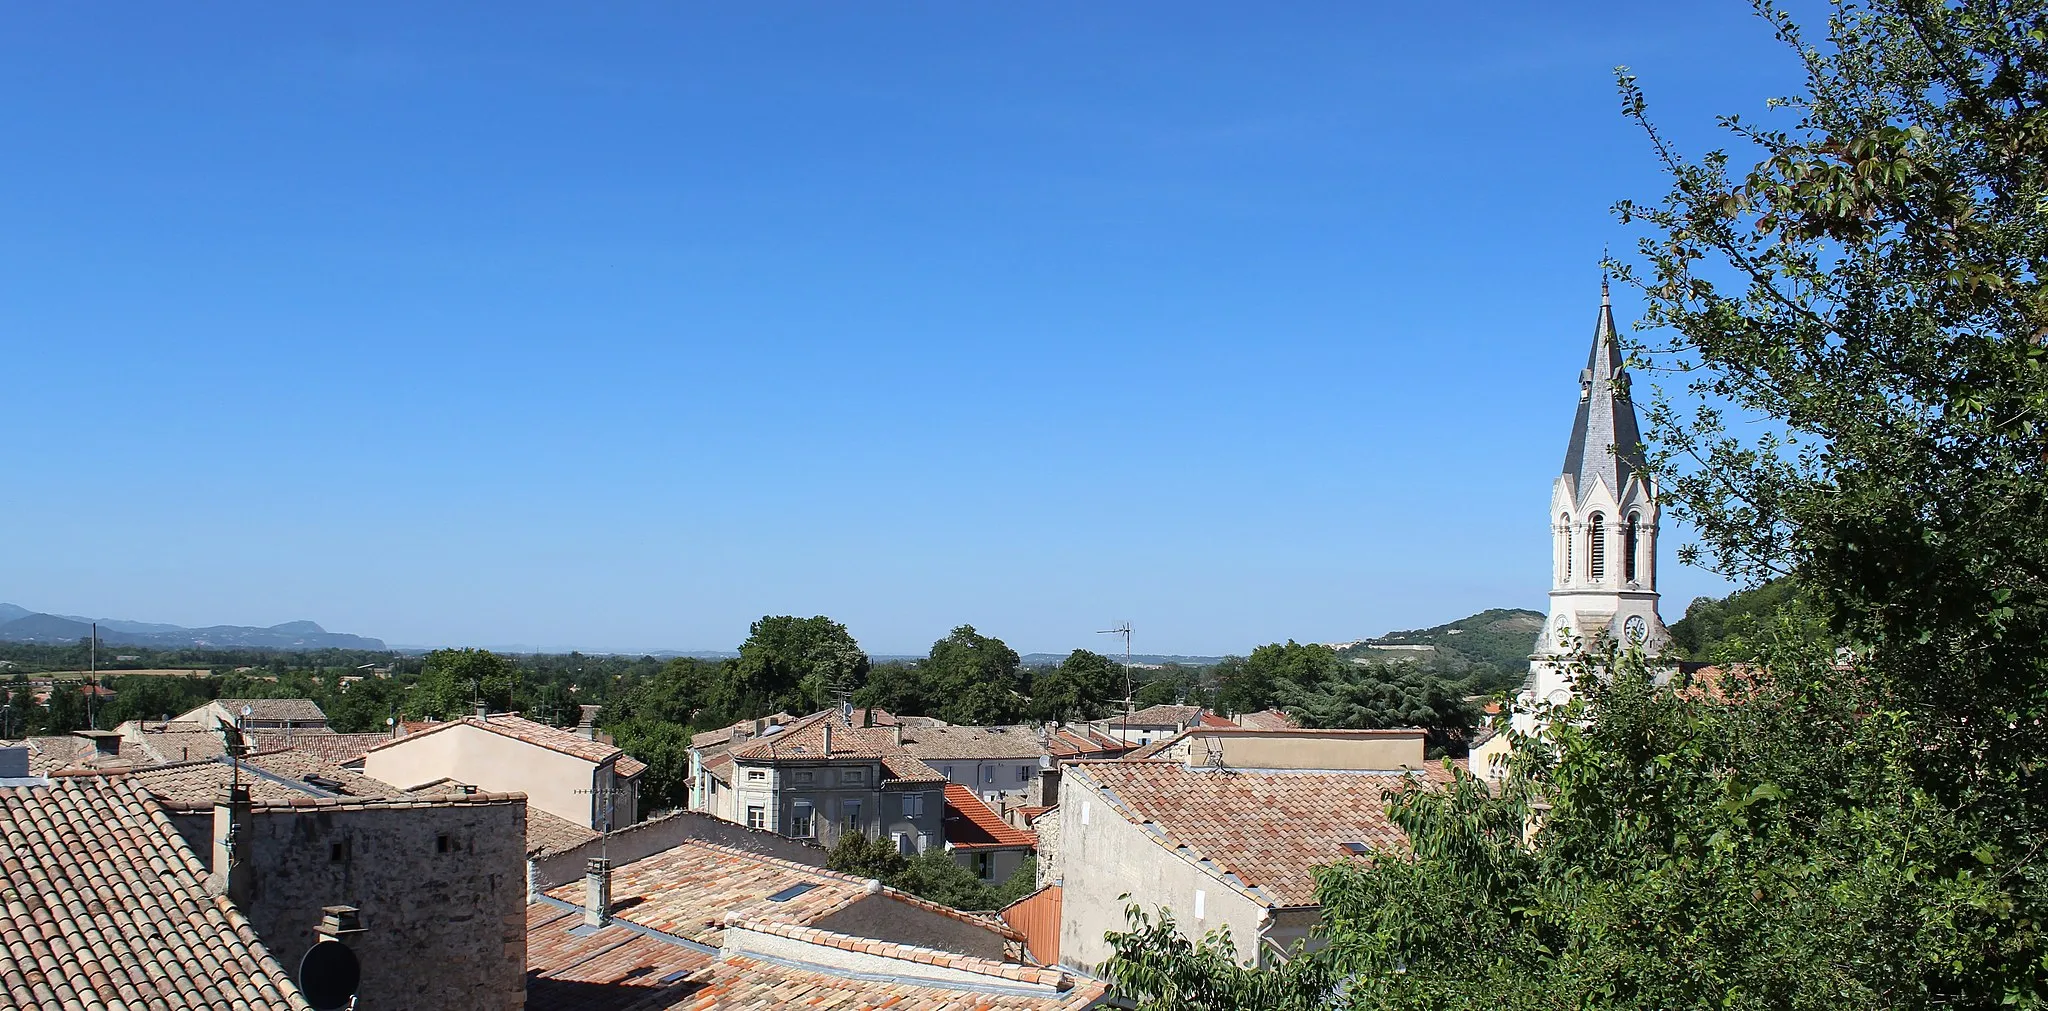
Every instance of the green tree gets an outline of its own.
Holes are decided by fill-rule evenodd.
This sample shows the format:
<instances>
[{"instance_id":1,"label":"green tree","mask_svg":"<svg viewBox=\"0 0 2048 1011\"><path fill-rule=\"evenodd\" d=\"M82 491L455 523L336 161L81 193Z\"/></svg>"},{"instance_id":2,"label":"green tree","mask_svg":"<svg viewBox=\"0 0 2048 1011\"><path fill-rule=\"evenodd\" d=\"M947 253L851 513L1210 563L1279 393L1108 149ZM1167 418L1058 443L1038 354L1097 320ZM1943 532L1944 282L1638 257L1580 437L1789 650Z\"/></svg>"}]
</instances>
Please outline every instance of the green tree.
<instances>
[{"instance_id":1,"label":"green tree","mask_svg":"<svg viewBox=\"0 0 2048 1011\"><path fill-rule=\"evenodd\" d=\"M765 616L751 625L749 637L740 647L740 656L711 702L720 709L743 716L777 711L808 712L830 705L837 691L853 692L866 681L870 661L843 624L824 617Z\"/></svg>"},{"instance_id":2,"label":"green tree","mask_svg":"<svg viewBox=\"0 0 2048 1011\"><path fill-rule=\"evenodd\" d=\"M1057 665L1037 672L1031 682L1031 700L1027 713L1036 722L1073 722L1096 718L1110 711L1110 701L1122 697L1123 671L1119 663L1099 654L1077 648Z\"/></svg>"},{"instance_id":3,"label":"green tree","mask_svg":"<svg viewBox=\"0 0 2048 1011\"><path fill-rule=\"evenodd\" d=\"M934 643L925 662L917 667L930 698L937 703L936 716L959 725L982 725L1014 722L1023 712L1019 655L999 639L980 635L970 624L954 628L947 637Z\"/></svg>"},{"instance_id":4,"label":"green tree","mask_svg":"<svg viewBox=\"0 0 2048 1011\"><path fill-rule=\"evenodd\" d=\"M1647 224L1649 322L1665 335L1639 356L1696 380L1697 411L1661 402L1649 413L1667 505L1699 531L1704 549L1681 552L1754 580L1793 575L1816 612L1778 612L1743 634L1763 676L1675 690L1659 688L1633 658L1591 657L1574 703L1550 722L1546 741L1519 741L1507 781L1496 793L1459 774L1448 790L1402 792L1389 805L1414 852L1329 868L1318 877L1328 945L1301 958L1296 980L1216 966L1214 948L1163 943L1148 919L1122 935L1111 975L1145 1007L1715 1008L1992 1008L2048 1005L2048 873L2042 861L2048 781L2048 499L2048 290L2048 10L2040 3L1876 1L1837 5L1818 41L1771 7L1762 10L1808 74L1780 129L1727 121L1758 159L1746 169L1722 151L1689 161L1651 130L1674 186L1660 205L1621 204L1624 220ZM1624 77L1624 111L1647 124L1643 94ZM1854 671L1837 671L1832 642L1855 648Z\"/></svg>"},{"instance_id":5,"label":"green tree","mask_svg":"<svg viewBox=\"0 0 2048 1011\"><path fill-rule=\"evenodd\" d=\"M51 734L63 734L86 728L86 705L84 697L76 685L57 684L51 690L46 706L43 722L45 732Z\"/></svg>"},{"instance_id":6,"label":"green tree","mask_svg":"<svg viewBox=\"0 0 2048 1011\"><path fill-rule=\"evenodd\" d=\"M1284 680L1276 684L1275 695L1282 706L1305 726L1318 728L1375 729L1418 727L1427 730L1431 756L1462 755L1468 734L1478 725L1480 712L1455 687L1409 663L1344 664L1312 689Z\"/></svg>"},{"instance_id":7,"label":"green tree","mask_svg":"<svg viewBox=\"0 0 2048 1011\"><path fill-rule=\"evenodd\" d=\"M404 713L411 718L452 719L471 713L478 698L497 711L509 707L518 668L508 658L484 649L464 648L435 650L427 654L421 674L405 698Z\"/></svg>"},{"instance_id":8,"label":"green tree","mask_svg":"<svg viewBox=\"0 0 2048 1011\"><path fill-rule=\"evenodd\" d=\"M849 832L841 836L827 853L827 867L834 871L887 882L904 871L907 862L894 843L885 838L871 839L861 833Z\"/></svg>"}]
</instances>

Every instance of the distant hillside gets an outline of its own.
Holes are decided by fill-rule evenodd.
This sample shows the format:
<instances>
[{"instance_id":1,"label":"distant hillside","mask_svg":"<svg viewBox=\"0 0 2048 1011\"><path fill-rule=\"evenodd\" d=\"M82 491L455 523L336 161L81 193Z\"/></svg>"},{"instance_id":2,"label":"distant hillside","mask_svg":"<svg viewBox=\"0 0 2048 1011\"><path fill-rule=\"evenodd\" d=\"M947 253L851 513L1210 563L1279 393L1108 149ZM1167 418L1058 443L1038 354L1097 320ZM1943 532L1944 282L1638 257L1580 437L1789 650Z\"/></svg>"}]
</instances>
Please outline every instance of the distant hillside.
<instances>
[{"instance_id":1,"label":"distant hillside","mask_svg":"<svg viewBox=\"0 0 2048 1011\"><path fill-rule=\"evenodd\" d=\"M1463 681L1474 693L1498 691L1519 684L1526 675L1529 657L1545 622L1545 615L1528 609L1490 609L1468 617L1427 629L1395 631L1341 650L1347 658L1363 661L1411 661L1432 669L1443 676Z\"/></svg>"},{"instance_id":2,"label":"distant hillside","mask_svg":"<svg viewBox=\"0 0 2048 1011\"><path fill-rule=\"evenodd\" d=\"M1214 665L1225 658L1214 656L1132 654L1130 660L1133 665L1161 666L1174 665L1198 667ZM1056 666L1070 654L1031 653L1022 656L1020 660L1021 666L1032 667ZM1120 652L1104 654L1119 662L1124 659Z\"/></svg>"},{"instance_id":3,"label":"distant hillside","mask_svg":"<svg viewBox=\"0 0 2048 1011\"><path fill-rule=\"evenodd\" d=\"M381 640L356 635L328 632L313 621L295 621L267 627L221 625L197 628L99 618L99 640L103 643L171 648L198 647L309 650L329 648L379 650L387 648ZM0 641L46 644L71 644L85 639L92 635L92 619L36 612L11 604L0 604Z\"/></svg>"}]
</instances>

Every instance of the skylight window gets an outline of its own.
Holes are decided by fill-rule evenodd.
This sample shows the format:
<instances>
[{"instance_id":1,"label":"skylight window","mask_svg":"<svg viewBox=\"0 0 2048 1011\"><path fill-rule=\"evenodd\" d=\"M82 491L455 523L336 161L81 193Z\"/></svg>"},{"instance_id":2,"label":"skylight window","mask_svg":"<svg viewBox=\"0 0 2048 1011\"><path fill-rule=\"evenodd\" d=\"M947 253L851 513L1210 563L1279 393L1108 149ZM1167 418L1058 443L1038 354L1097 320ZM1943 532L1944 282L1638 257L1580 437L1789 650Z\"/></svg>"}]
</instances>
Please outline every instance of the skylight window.
<instances>
[{"instance_id":1,"label":"skylight window","mask_svg":"<svg viewBox=\"0 0 2048 1011\"><path fill-rule=\"evenodd\" d=\"M1357 841L1349 841L1341 843L1342 848L1354 855L1364 855L1370 851L1370 847L1365 843Z\"/></svg>"},{"instance_id":2,"label":"skylight window","mask_svg":"<svg viewBox=\"0 0 2048 1011\"><path fill-rule=\"evenodd\" d=\"M768 901L775 902L787 902L817 887L817 883L806 882L788 887L768 896Z\"/></svg>"}]
</instances>

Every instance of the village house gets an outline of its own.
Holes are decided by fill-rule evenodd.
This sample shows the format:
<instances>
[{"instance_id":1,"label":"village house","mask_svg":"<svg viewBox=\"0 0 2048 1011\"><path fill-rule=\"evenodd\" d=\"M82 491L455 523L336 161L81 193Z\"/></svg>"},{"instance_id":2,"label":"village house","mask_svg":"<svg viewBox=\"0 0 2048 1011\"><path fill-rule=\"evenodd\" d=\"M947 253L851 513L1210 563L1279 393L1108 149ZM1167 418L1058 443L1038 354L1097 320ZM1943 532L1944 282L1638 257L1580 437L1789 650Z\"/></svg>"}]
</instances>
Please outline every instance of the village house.
<instances>
[{"instance_id":1,"label":"village house","mask_svg":"<svg viewBox=\"0 0 2048 1011\"><path fill-rule=\"evenodd\" d=\"M1007 880L1036 851L1037 839L1034 833L1014 827L973 793L956 782L945 786L945 806L943 826L946 848L962 866L969 868L984 882L993 884Z\"/></svg>"},{"instance_id":2,"label":"village house","mask_svg":"<svg viewBox=\"0 0 2048 1011\"><path fill-rule=\"evenodd\" d=\"M527 796L530 807L591 831L622 827L638 820L639 781L647 766L616 747L512 714L483 714L428 725L372 747L359 759L362 773L409 790L434 784L446 789L469 787L488 792L520 792Z\"/></svg>"},{"instance_id":3,"label":"village house","mask_svg":"<svg viewBox=\"0 0 2048 1011\"><path fill-rule=\"evenodd\" d=\"M692 795L702 799L701 811L731 821L829 847L848 832L892 841L904 854L916 854L943 844L944 777L904 749L905 725L881 711L844 708L820 712L789 722L768 722L692 749L692 771L703 787Z\"/></svg>"},{"instance_id":4,"label":"village house","mask_svg":"<svg viewBox=\"0 0 2048 1011\"><path fill-rule=\"evenodd\" d=\"M1125 927L1125 905L1167 909L1191 937L1216 929L1226 930L1246 964L1286 959L1321 917L1314 896L1313 867L1404 847L1406 838L1386 817L1382 795L1386 789L1442 783L1447 773L1425 761L1422 730L1256 730L1232 727L1195 727L1158 743L1150 756L1069 764L1059 807L1037 824L1056 816L1059 845L1040 876L1061 886L1060 958L1066 964L1092 969L1111 955L1103 933Z\"/></svg>"},{"instance_id":5,"label":"village house","mask_svg":"<svg viewBox=\"0 0 2048 1011\"><path fill-rule=\"evenodd\" d=\"M1038 778L1050 764L1042 729L1028 724L992 726L914 726L904 729L903 750L937 770L948 782L965 788L988 803L1002 809L1031 803L1040 793Z\"/></svg>"}]
</instances>

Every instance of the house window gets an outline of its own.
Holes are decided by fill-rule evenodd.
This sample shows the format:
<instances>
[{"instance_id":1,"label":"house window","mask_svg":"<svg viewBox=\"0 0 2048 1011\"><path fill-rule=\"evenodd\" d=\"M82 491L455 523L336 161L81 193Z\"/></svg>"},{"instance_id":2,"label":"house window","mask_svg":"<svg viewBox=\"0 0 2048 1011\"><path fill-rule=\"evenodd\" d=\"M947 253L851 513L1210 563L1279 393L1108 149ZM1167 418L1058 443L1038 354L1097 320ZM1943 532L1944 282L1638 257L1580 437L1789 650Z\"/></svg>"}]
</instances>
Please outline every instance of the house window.
<instances>
[{"instance_id":1,"label":"house window","mask_svg":"<svg viewBox=\"0 0 2048 1011\"><path fill-rule=\"evenodd\" d=\"M896 839L900 855L915 855L912 836L908 833L898 833Z\"/></svg>"},{"instance_id":2,"label":"house window","mask_svg":"<svg viewBox=\"0 0 2048 1011\"><path fill-rule=\"evenodd\" d=\"M954 767L950 765L942 766L942 775L949 780L953 779L955 775L954 771Z\"/></svg>"},{"instance_id":3,"label":"house window","mask_svg":"<svg viewBox=\"0 0 2048 1011\"><path fill-rule=\"evenodd\" d=\"M861 802L857 800L845 800L840 803L841 818L844 829L849 832L859 831L860 825Z\"/></svg>"},{"instance_id":4,"label":"house window","mask_svg":"<svg viewBox=\"0 0 2048 1011\"><path fill-rule=\"evenodd\" d=\"M984 769L984 780L986 783L993 784L996 778L996 768L992 766Z\"/></svg>"},{"instance_id":5,"label":"house window","mask_svg":"<svg viewBox=\"0 0 2048 1011\"><path fill-rule=\"evenodd\" d=\"M1081 808L1081 824L1086 825L1090 824L1091 806L1089 802L1083 801Z\"/></svg>"},{"instance_id":6,"label":"house window","mask_svg":"<svg viewBox=\"0 0 2048 1011\"><path fill-rule=\"evenodd\" d=\"M763 782L766 778L765 770L755 769L749 769L747 772L747 780L750 782Z\"/></svg>"},{"instance_id":7,"label":"house window","mask_svg":"<svg viewBox=\"0 0 2048 1011\"><path fill-rule=\"evenodd\" d=\"M921 853L930 850L936 843L935 837L930 833L920 833L918 839L918 851Z\"/></svg>"},{"instance_id":8,"label":"house window","mask_svg":"<svg viewBox=\"0 0 2048 1011\"><path fill-rule=\"evenodd\" d=\"M1030 779L1031 767L1021 765L1017 767L1017 778L1019 783L1028 783Z\"/></svg>"},{"instance_id":9,"label":"house window","mask_svg":"<svg viewBox=\"0 0 2048 1011\"><path fill-rule=\"evenodd\" d=\"M813 833L813 804L809 801L796 801L793 805L788 834L791 838L811 838Z\"/></svg>"},{"instance_id":10,"label":"house window","mask_svg":"<svg viewBox=\"0 0 2048 1011\"><path fill-rule=\"evenodd\" d=\"M814 779L814 773L810 770L800 770L795 773L794 781L799 784L811 784Z\"/></svg>"},{"instance_id":11,"label":"house window","mask_svg":"<svg viewBox=\"0 0 2048 1011\"><path fill-rule=\"evenodd\" d=\"M902 815L906 818L917 818L922 816L924 812L924 795L920 793L907 793L902 795Z\"/></svg>"},{"instance_id":12,"label":"house window","mask_svg":"<svg viewBox=\"0 0 2048 1011\"><path fill-rule=\"evenodd\" d=\"M973 859L975 873L982 879L987 880L993 878L993 854L983 852L974 854Z\"/></svg>"},{"instance_id":13,"label":"house window","mask_svg":"<svg viewBox=\"0 0 2048 1011\"><path fill-rule=\"evenodd\" d=\"M866 770L859 768L845 770L843 774L843 782L848 785L860 785L864 783Z\"/></svg>"},{"instance_id":14,"label":"house window","mask_svg":"<svg viewBox=\"0 0 2048 1011\"><path fill-rule=\"evenodd\" d=\"M1204 920L1206 911L1205 906L1206 892L1197 888L1194 892L1194 907L1193 916L1197 921Z\"/></svg>"},{"instance_id":15,"label":"house window","mask_svg":"<svg viewBox=\"0 0 2048 1011\"><path fill-rule=\"evenodd\" d=\"M747 810L746 823L749 828L758 830L766 828L765 806L749 806Z\"/></svg>"},{"instance_id":16,"label":"house window","mask_svg":"<svg viewBox=\"0 0 2048 1011\"><path fill-rule=\"evenodd\" d=\"M1596 512L1588 518L1588 575L1591 580L1598 581L1605 578L1604 516Z\"/></svg>"}]
</instances>

